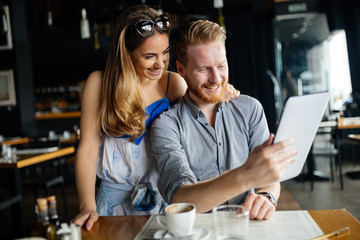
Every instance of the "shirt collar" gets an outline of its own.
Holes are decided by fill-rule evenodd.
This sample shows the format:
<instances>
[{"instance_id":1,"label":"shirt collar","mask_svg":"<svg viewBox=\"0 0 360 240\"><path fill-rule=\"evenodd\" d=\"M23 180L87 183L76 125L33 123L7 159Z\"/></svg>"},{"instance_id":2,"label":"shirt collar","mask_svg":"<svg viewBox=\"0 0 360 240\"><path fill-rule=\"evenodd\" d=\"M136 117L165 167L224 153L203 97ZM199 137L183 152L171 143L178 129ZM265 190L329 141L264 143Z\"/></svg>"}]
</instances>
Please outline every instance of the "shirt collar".
<instances>
[{"instance_id":1,"label":"shirt collar","mask_svg":"<svg viewBox=\"0 0 360 240\"><path fill-rule=\"evenodd\" d=\"M195 119L197 119L201 117L205 117L204 113L196 106L190 98L189 95L189 90L187 90L183 98L184 100L184 102L188 107L191 113ZM223 101L219 103L218 111L222 111L223 107Z\"/></svg>"}]
</instances>

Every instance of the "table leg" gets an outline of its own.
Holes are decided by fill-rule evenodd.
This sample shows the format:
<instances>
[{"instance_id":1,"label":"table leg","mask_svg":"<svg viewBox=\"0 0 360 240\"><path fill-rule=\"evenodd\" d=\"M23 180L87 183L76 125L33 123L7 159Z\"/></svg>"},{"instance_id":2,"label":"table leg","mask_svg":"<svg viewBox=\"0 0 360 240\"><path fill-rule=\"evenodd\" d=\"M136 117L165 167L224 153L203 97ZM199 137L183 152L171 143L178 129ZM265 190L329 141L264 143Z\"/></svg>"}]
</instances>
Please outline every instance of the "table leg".
<instances>
[{"instance_id":1,"label":"table leg","mask_svg":"<svg viewBox=\"0 0 360 240\"><path fill-rule=\"evenodd\" d=\"M306 163L307 167L307 173L298 176L295 180L300 181L311 181L311 190L313 190L313 182L316 181L329 181L329 177L324 173L316 170L316 167L315 160L313 155L312 146L307 157Z\"/></svg>"}]
</instances>

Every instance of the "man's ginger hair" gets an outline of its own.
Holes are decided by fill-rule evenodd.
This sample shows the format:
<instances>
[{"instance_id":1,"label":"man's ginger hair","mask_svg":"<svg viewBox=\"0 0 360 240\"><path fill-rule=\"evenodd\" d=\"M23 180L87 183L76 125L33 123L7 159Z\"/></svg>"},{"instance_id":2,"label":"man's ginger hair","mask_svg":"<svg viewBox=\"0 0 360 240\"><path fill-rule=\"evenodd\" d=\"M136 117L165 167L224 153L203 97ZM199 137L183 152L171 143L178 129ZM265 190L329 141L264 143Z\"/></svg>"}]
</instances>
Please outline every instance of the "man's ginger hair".
<instances>
[{"instance_id":1,"label":"man's ginger hair","mask_svg":"<svg viewBox=\"0 0 360 240\"><path fill-rule=\"evenodd\" d=\"M225 30L220 26L216 23L206 20L196 20L198 21L191 22L180 34L176 42L176 47L177 59L182 65L186 66L188 60L187 55L188 48L193 45L205 44L219 41L225 44L226 36Z\"/></svg>"}]
</instances>

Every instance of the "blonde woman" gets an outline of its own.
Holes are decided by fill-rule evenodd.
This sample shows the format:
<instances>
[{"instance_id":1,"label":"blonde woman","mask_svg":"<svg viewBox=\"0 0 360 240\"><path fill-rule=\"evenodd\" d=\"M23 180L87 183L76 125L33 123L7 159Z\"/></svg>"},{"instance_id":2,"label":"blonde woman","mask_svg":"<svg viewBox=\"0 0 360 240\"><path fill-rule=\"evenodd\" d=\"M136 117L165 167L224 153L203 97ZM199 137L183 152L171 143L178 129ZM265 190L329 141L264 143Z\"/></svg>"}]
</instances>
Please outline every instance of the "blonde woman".
<instances>
[{"instance_id":1,"label":"blonde woman","mask_svg":"<svg viewBox=\"0 0 360 240\"><path fill-rule=\"evenodd\" d=\"M169 33L171 25L169 18L165 13L161 15L155 10L145 5L129 7L117 20L113 40L105 70L93 72L88 78L83 91L81 124L81 137L76 156L76 179L80 212L73 222L86 228L91 229L98 216L144 214L155 214L161 211L165 203L158 192L157 185L158 177L154 163L151 159L151 144L147 131L150 127L153 120L162 112L170 107L170 103L174 102L186 93L187 86L184 80L176 73L172 73L166 70L169 59ZM228 93L230 97L237 97L239 93L229 84ZM95 200L95 187L96 175L102 180Z\"/></svg>"}]
</instances>

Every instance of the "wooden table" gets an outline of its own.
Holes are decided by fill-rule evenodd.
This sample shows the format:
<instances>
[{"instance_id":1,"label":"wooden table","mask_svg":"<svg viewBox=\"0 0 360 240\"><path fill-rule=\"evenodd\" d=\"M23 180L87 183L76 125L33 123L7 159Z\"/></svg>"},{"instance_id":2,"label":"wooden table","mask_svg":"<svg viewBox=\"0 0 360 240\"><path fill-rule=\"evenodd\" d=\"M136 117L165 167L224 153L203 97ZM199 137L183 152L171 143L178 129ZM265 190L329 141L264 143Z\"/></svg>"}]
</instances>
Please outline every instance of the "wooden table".
<instances>
[{"instance_id":1,"label":"wooden table","mask_svg":"<svg viewBox=\"0 0 360 240\"><path fill-rule=\"evenodd\" d=\"M94 224L93 228L89 231L82 229L82 240L98 240L117 239L128 240L133 239L145 224L149 218L149 216L111 216L107 217L99 217L99 220ZM327 233L347 226L350 227L350 234L341 237L341 240L360 239L360 222L350 214L347 210L341 209L336 209L334 210L308 210L309 213L324 233Z\"/></svg>"},{"instance_id":2,"label":"wooden table","mask_svg":"<svg viewBox=\"0 0 360 240\"><path fill-rule=\"evenodd\" d=\"M0 203L0 210L10 206L14 207L13 208L13 216L20 216L20 227L18 219L14 217L14 226L19 226L19 230L23 231L24 237L26 233L25 231L24 218L23 212L22 197L21 182L20 169L29 166L51 160L71 154L75 152L75 147L66 147L68 148L63 148L56 151L47 153L39 154L34 154L24 155L18 156L17 163L0 163L0 169L13 169L14 173L15 185L12 192L11 191L12 196L8 199ZM15 207L14 204L19 204L19 207Z\"/></svg>"},{"instance_id":3,"label":"wooden table","mask_svg":"<svg viewBox=\"0 0 360 240\"><path fill-rule=\"evenodd\" d=\"M71 154L75 152L75 148L73 147L66 147L68 148L63 148L52 152L40 154L32 154L16 156L18 157L16 163L0 163L0 169L3 168L14 168L18 169L36 164L46 161L54 159Z\"/></svg>"},{"instance_id":4,"label":"wooden table","mask_svg":"<svg viewBox=\"0 0 360 240\"><path fill-rule=\"evenodd\" d=\"M71 118L80 118L81 116L81 111L69 111L71 112L67 112L53 113L54 112L44 113L36 114L35 117L38 120L56 119Z\"/></svg>"},{"instance_id":5,"label":"wooden table","mask_svg":"<svg viewBox=\"0 0 360 240\"><path fill-rule=\"evenodd\" d=\"M18 137L20 138L15 138L7 140L0 142L0 145L6 145L10 146L22 144L26 144L29 143L29 138L27 137Z\"/></svg>"},{"instance_id":6,"label":"wooden table","mask_svg":"<svg viewBox=\"0 0 360 240\"><path fill-rule=\"evenodd\" d=\"M340 129L351 129L360 128L360 117L354 117L350 118L340 118L337 123L337 127L336 125L335 128Z\"/></svg>"},{"instance_id":7,"label":"wooden table","mask_svg":"<svg viewBox=\"0 0 360 240\"><path fill-rule=\"evenodd\" d=\"M349 134L348 137L349 140L360 144L360 134Z\"/></svg>"}]
</instances>

